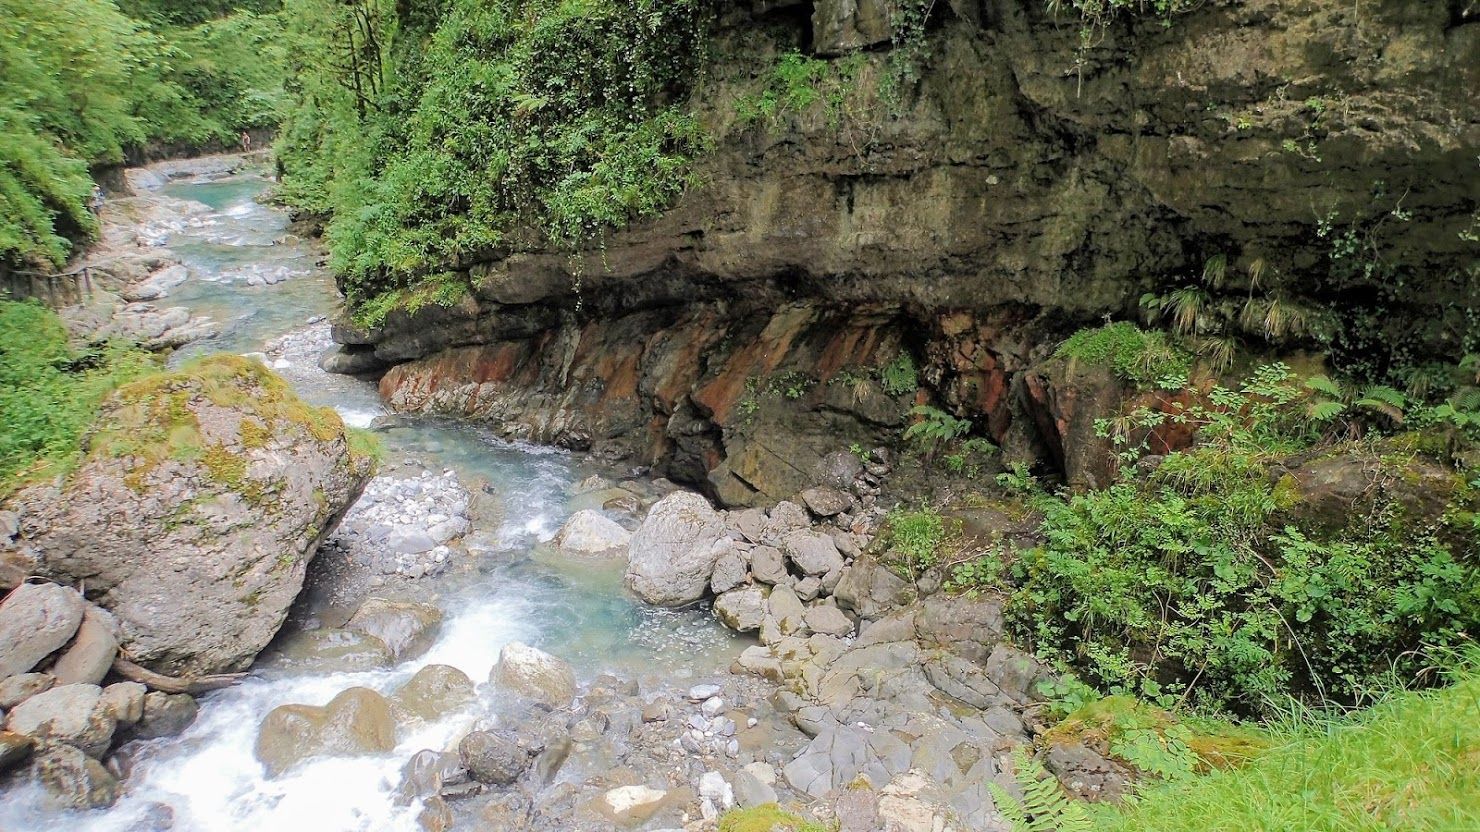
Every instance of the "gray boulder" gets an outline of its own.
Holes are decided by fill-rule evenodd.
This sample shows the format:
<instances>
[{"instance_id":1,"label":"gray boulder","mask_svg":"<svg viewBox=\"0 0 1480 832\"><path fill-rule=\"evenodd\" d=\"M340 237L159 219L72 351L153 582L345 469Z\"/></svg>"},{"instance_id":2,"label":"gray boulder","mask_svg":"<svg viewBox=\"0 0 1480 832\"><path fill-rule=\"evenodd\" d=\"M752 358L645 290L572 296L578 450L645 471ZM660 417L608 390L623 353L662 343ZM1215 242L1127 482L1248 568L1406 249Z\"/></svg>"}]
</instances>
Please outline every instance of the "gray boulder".
<instances>
[{"instance_id":1,"label":"gray boulder","mask_svg":"<svg viewBox=\"0 0 1480 832\"><path fill-rule=\"evenodd\" d=\"M475 781L492 785L508 785L517 780L530 765L532 755L511 733L502 731L475 731L470 733L459 743L458 751L464 766Z\"/></svg>"},{"instance_id":2,"label":"gray boulder","mask_svg":"<svg viewBox=\"0 0 1480 832\"><path fill-rule=\"evenodd\" d=\"M101 699L102 689L93 684L73 684L53 688L27 699L8 714L5 727L11 731L29 736L39 741L46 741L73 746L92 757L100 757L109 749L117 722L110 708Z\"/></svg>"},{"instance_id":3,"label":"gray boulder","mask_svg":"<svg viewBox=\"0 0 1480 832\"><path fill-rule=\"evenodd\" d=\"M136 682L119 682L103 688L100 700L113 716L120 728L133 727L143 718L145 700L148 692L145 686Z\"/></svg>"},{"instance_id":4,"label":"gray boulder","mask_svg":"<svg viewBox=\"0 0 1480 832\"><path fill-rule=\"evenodd\" d=\"M790 532L808 528L812 522L807 510L790 501L782 501L768 511L767 535L771 538L779 540Z\"/></svg>"},{"instance_id":5,"label":"gray boulder","mask_svg":"<svg viewBox=\"0 0 1480 832\"><path fill-rule=\"evenodd\" d=\"M861 775L873 782L887 782L893 775L907 771L911 760L910 747L888 731L869 732L857 725L829 725L822 729L803 751L783 769L784 778L792 788L815 798L822 797L832 790L843 788Z\"/></svg>"},{"instance_id":6,"label":"gray boulder","mask_svg":"<svg viewBox=\"0 0 1480 832\"><path fill-rule=\"evenodd\" d=\"M35 743L34 739L25 735L10 731L0 730L0 774L24 760L30 753Z\"/></svg>"},{"instance_id":7,"label":"gray boulder","mask_svg":"<svg viewBox=\"0 0 1480 832\"><path fill-rule=\"evenodd\" d=\"M736 773L732 784L735 801L742 809L778 802L778 797L774 785L777 779L777 773L769 763L756 762L745 765Z\"/></svg>"},{"instance_id":8,"label":"gray boulder","mask_svg":"<svg viewBox=\"0 0 1480 832\"><path fill-rule=\"evenodd\" d=\"M0 605L0 680L27 672L44 658L62 647L73 637L82 621L85 605L81 595L71 588L52 583L26 583L15 588Z\"/></svg>"},{"instance_id":9,"label":"gray boulder","mask_svg":"<svg viewBox=\"0 0 1480 832\"><path fill-rule=\"evenodd\" d=\"M351 346L342 346L328 349L319 357L318 366L325 372L333 374L350 375L375 372L382 369L386 366L385 362L376 356L373 349L357 349Z\"/></svg>"},{"instance_id":10,"label":"gray boulder","mask_svg":"<svg viewBox=\"0 0 1480 832\"><path fill-rule=\"evenodd\" d=\"M360 672L386 667L393 663L392 652L380 638L357 630L328 628L317 630L294 632L274 646L272 657L276 667L298 673Z\"/></svg>"},{"instance_id":11,"label":"gray boulder","mask_svg":"<svg viewBox=\"0 0 1480 832\"><path fill-rule=\"evenodd\" d=\"M724 550L717 560L710 581L711 590L717 595L731 590L744 584L749 574L749 564L744 552L732 541L723 541Z\"/></svg>"},{"instance_id":12,"label":"gray boulder","mask_svg":"<svg viewBox=\"0 0 1480 832\"><path fill-rule=\"evenodd\" d=\"M625 555L633 535L619 524L597 511L588 509L574 513L551 541L554 547L563 553L583 557L620 557Z\"/></svg>"},{"instance_id":13,"label":"gray boulder","mask_svg":"<svg viewBox=\"0 0 1480 832\"><path fill-rule=\"evenodd\" d=\"M766 614L766 590L758 586L751 586L731 590L720 595L715 599L714 610L716 618L727 627L738 632L748 632L760 629Z\"/></svg>"},{"instance_id":14,"label":"gray boulder","mask_svg":"<svg viewBox=\"0 0 1480 832\"><path fill-rule=\"evenodd\" d=\"M768 614L776 623L782 635L788 635L801 631L805 626L806 609L793 591L785 586L778 586L773 589L768 598Z\"/></svg>"},{"instance_id":15,"label":"gray boulder","mask_svg":"<svg viewBox=\"0 0 1480 832\"><path fill-rule=\"evenodd\" d=\"M815 633L837 636L851 635L854 631L853 622L840 610L835 606L829 603L822 603L805 609L804 620L808 628Z\"/></svg>"},{"instance_id":16,"label":"gray boulder","mask_svg":"<svg viewBox=\"0 0 1480 832\"><path fill-rule=\"evenodd\" d=\"M706 593L715 565L723 550L715 545L725 533L724 522L703 497L689 492L676 492L656 502L632 539L626 585L647 603L663 606L681 606L701 599Z\"/></svg>"},{"instance_id":17,"label":"gray boulder","mask_svg":"<svg viewBox=\"0 0 1480 832\"><path fill-rule=\"evenodd\" d=\"M781 549L800 571L807 575L819 576L842 569L844 560L830 536L809 529L793 531L783 538Z\"/></svg>"},{"instance_id":18,"label":"gray boulder","mask_svg":"<svg viewBox=\"0 0 1480 832\"><path fill-rule=\"evenodd\" d=\"M839 606L869 620L876 619L909 602L915 596L910 584L872 557L865 555L843 569L834 591L834 596Z\"/></svg>"},{"instance_id":19,"label":"gray boulder","mask_svg":"<svg viewBox=\"0 0 1480 832\"><path fill-rule=\"evenodd\" d=\"M132 737L143 739L178 736L193 723L198 713L198 705L189 694L169 694L158 691L148 692L144 699L141 717L130 733Z\"/></svg>"},{"instance_id":20,"label":"gray boulder","mask_svg":"<svg viewBox=\"0 0 1480 832\"><path fill-rule=\"evenodd\" d=\"M85 455L71 475L27 487L8 498L6 507L20 515L21 534L16 545L31 562L33 573L68 582L86 581L89 595L119 620L122 646L132 660L152 670L177 677L243 670L276 634L302 586L307 565L370 476L374 460L352 451L342 421L332 410L304 405L282 379L253 359L219 354L125 386L103 403Z\"/></svg>"},{"instance_id":21,"label":"gray boulder","mask_svg":"<svg viewBox=\"0 0 1480 832\"><path fill-rule=\"evenodd\" d=\"M769 546L758 546L751 552L751 573L759 581L772 585L784 583L789 576L785 562L785 557L779 549Z\"/></svg>"},{"instance_id":22,"label":"gray boulder","mask_svg":"<svg viewBox=\"0 0 1480 832\"><path fill-rule=\"evenodd\" d=\"M841 450L830 453L820 460L814 471L816 478L827 485L837 489L849 489L854 481L864 470L863 462L853 453Z\"/></svg>"},{"instance_id":23,"label":"gray boulder","mask_svg":"<svg viewBox=\"0 0 1480 832\"><path fill-rule=\"evenodd\" d=\"M59 808L83 810L105 808L116 802L120 791L118 781L96 760L69 745L47 743L37 748L32 765L33 775L45 790L49 802Z\"/></svg>"},{"instance_id":24,"label":"gray boulder","mask_svg":"<svg viewBox=\"0 0 1480 832\"><path fill-rule=\"evenodd\" d=\"M55 686L56 678L48 673L24 673L0 681L0 709L10 709L31 697Z\"/></svg>"},{"instance_id":25,"label":"gray boulder","mask_svg":"<svg viewBox=\"0 0 1480 832\"><path fill-rule=\"evenodd\" d=\"M802 492L801 497L808 508L815 514L821 517L830 517L848 510L852 504L852 500L847 493L834 488L824 487L813 487Z\"/></svg>"},{"instance_id":26,"label":"gray boulder","mask_svg":"<svg viewBox=\"0 0 1480 832\"><path fill-rule=\"evenodd\" d=\"M433 664L422 668L391 696L393 706L413 717L429 721L436 719L461 707L474 698L474 685L467 675L456 668L447 665Z\"/></svg>"},{"instance_id":27,"label":"gray boulder","mask_svg":"<svg viewBox=\"0 0 1480 832\"><path fill-rule=\"evenodd\" d=\"M81 684L99 684L108 673L118 652L118 626L113 616L101 608L88 604L72 644L57 660L51 671L60 685Z\"/></svg>"},{"instance_id":28,"label":"gray boulder","mask_svg":"<svg viewBox=\"0 0 1480 832\"><path fill-rule=\"evenodd\" d=\"M554 708L562 707L570 703L575 696L576 686L574 671L568 663L554 656L519 642L511 642L500 650L499 660L490 673L490 680L500 691Z\"/></svg>"}]
</instances>

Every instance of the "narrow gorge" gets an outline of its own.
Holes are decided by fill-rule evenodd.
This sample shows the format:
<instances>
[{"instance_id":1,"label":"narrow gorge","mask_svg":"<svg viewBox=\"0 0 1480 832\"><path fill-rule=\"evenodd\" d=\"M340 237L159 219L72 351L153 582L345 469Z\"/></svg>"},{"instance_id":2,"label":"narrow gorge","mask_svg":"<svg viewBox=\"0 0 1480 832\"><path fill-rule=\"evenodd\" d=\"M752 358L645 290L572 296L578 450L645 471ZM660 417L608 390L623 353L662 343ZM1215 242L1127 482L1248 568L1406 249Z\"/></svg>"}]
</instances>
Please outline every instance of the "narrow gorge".
<instances>
[{"instance_id":1,"label":"narrow gorge","mask_svg":"<svg viewBox=\"0 0 1480 832\"><path fill-rule=\"evenodd\" d=\"M129 0L69 0L52 9L0 1L0 303L0 832L457 832L1056 832L1393 829L1452 832L1480 827L1480 646L1480 6L1470 0L508 0Z\"/></svg>"}]
</instances>

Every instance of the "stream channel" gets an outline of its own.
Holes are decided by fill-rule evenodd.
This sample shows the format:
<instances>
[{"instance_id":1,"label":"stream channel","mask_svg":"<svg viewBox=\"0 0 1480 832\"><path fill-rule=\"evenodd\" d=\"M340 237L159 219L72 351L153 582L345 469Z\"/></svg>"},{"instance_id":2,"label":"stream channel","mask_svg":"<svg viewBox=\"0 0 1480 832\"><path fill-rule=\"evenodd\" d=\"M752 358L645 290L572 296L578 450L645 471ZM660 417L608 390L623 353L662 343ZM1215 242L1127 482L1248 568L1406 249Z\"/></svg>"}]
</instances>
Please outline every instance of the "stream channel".
<instances>
[{"instance_id":1,"label":"stream channel","mask_svg":"<svg viewBox=\"0 0 1480 832\"><path fill-rule=\"evenodd\" d=\"M721 673L743 646L704 611L667 611L644 606L623 592L621 564L594 568L540 555L541 546L580 504L570 487L591 473L577 457L552 449L508 443L471 424L393 416L379 434L387 450L380 478L445 483L454 480L490 509L471 512L471 526L438 574L382 577L345 563L345 552L327 544L309 570L309 586L280 637L318 625L333 612L338 580L393 588L397 598L436 603L445 614L439 636L428 652L393 667L352 673L334 668L299 671L269 648L243 684L201 697L198 719L182 736L134 744L124 797L111 809L83 814L58 814L41 809L38 792L22 789L0 797L0 829L9 832L111 832L155 828L150 818L172 814L174 829L207 832L337 832L417 829L417 806L395 806L392 794L406 760L420 748L446 748L482 714L477 701L458 713L403 733L394 752L380 756L316 759L270 779L252 753L260 721L274 707L287 703L322 705L348 687L364 686L388 693L425 665L438 662L463 670L489 697L488 673L505 643L519 639L570 661L583 682L605 672L641 682L643 690L684 687ZM366 427L386 413L372 381L327 374L317 367L318 354L329 346L327 321L339 301L319 247L292 234L286 213L256 200L271 184L266 166L180 165L158 191L175 210L137 233L169 249L189 268L190 277L163 301L215 319L220 334L178 350L171 362L210 352L261 354L309 403L334 407L349 426ZM630 527L633 518L612 514Z\"/></svg>"}]
</instances>

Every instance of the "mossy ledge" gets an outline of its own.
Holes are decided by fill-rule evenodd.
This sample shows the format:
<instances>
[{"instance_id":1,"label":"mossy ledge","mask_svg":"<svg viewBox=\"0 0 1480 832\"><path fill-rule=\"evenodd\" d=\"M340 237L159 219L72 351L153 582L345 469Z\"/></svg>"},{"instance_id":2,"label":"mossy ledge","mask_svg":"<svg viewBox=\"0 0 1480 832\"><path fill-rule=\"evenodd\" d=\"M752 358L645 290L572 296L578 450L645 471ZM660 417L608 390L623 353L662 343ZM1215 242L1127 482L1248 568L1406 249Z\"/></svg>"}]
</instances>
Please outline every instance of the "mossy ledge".
<instances>
[{"instance_id":1,"label":"mossy ledge","mask_svg":"<svg viewBox=\"0 0 1480 832\"><path fill-rule=\"evenodd\" d=\"M119 387L108 399L91 433L83 439L84 459L111 458L133 460L126 480L134 490L142 490L151 471L166 460L200 463L211 478L256 503L264 499L271 485L251 479L246 452L270 447L279 433L300 431L318 441L345 441L356 467L372 462L376 452L372 444L353 438L333 408L312 406L300 400L283 379L255 360L223 353L192 360L177 370L157 373ZM234 413L235 424L207 424L204 420L207 409Z\"/></svg>"}]
</instances>

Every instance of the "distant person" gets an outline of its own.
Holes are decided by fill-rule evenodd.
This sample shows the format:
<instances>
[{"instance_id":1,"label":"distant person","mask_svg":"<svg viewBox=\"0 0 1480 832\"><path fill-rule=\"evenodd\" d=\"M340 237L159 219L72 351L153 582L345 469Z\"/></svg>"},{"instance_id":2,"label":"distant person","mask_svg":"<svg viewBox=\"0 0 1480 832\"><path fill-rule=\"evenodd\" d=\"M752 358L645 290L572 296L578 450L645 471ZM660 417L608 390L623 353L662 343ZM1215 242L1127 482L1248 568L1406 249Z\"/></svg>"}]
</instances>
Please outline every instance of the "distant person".
<instances>
[{"instance_id":1,"label":"distant person","mask_svg":"<svg viewBox=\"0 0 1480 832\"><path fill-rule=\"evenodd\" d=\"M240 144L242 152L250 152L252 142L251 137L248 131L243 131L240 135Z\"/></svg>"},{"instance_id":2,"label":"distant person","mask_svg":"<svg viewBox=\"0 0 1480 832\"><path fill-rule=\"evenodd\" d=\"M94 215L99 215L104 202L105 196L104 192L100 185L95 184L90 195L87 205L90 212Z\"/></svg>"}]
</instances>

